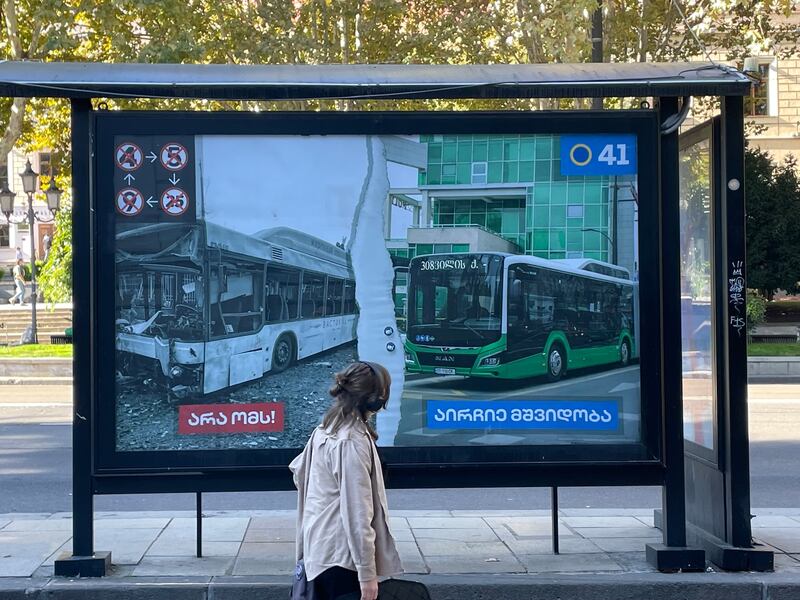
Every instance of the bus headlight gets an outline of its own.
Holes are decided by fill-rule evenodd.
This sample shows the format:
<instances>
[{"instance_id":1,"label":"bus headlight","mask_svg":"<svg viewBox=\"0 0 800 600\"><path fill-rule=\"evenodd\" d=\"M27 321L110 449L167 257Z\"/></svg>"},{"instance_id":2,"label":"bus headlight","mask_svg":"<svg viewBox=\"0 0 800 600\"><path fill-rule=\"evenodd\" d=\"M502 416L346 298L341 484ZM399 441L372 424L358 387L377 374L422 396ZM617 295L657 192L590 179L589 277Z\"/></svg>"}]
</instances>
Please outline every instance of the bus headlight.
<instances>
[{"instance_id":1,"label":"bus headlight","mask_svg":"<svg viewBox=\"0 0 800 600\"><path fill-rule=\"evenodd\" d=\"M173 378L179 378L184 374L184 370L181 366L175 366L170 369L170 377Z\"/></svg>"},{"instance_id":2,"label":"bus headlight","mask_svg":"<svg viewBox=\"0 0 800 600\"><path fill-rule=\"evenodd\" d=\"M496 366L500 364L500 358L497 356L493 356L482 359L479 366Z\"/></svg>"},{"instance_id":3,"label":"bus headlight","mask_svg":"<svg viewBox=\"0 0 800 600\"><path fill-rule=\"evenodd\" d=\"M416 362L415 358L413 354L407 351L405 353L405 362L409 364L415 364Z\"/></svg>"}]
</instances>

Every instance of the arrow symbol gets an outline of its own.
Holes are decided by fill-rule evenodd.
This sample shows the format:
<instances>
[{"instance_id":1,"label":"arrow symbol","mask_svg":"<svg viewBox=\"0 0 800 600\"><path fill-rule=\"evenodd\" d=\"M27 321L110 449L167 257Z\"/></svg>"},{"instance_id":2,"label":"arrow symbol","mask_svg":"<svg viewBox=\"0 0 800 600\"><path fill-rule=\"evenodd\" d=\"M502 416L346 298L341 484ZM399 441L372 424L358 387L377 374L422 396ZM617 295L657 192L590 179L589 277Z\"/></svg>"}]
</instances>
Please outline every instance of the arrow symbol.
<instances>
[{"instance_id":1,"label":"arrow symbol","mask_svg":"<svg viewBox=\"0 0 800 600\"><path fill-rule=\"evenodd\" d=\"M167 180L173 185L177 185L178 182L180 182L180 179L176 177L175 173L173 173L171 178Z\"/></svg>"},{"instance_id":2,"label":"arrow symbol","mask_svg":"<svg viewBox=\"0 0 800 600\"><path fill-rule=\"evenodd\" d=\"M152 198L154 197L152 196L150 196L146 201L146 202L151 208L158 202Z\"/></svg>"},{"instance_id":3,"label":"arrow symbol","mask_svg":"<svg viewBox=\"0 0 800 600\"><path fill-rule=\"evenodd\" d=\"M132 182L135 181L135 177L131 174L129 173L122 178L126 181L129 186Z\"/></svg>"},{"instance_id":4,"label":"arrow symbol","mask_svg":"<svg viewBox=\"0 0 800 600\"><path fill-rule=\"evenodd\" d=\"M158 158L156 154L155 153L151 151L147 156L146 154L146 158L150 159L150 162L153 163Z\"/></svg>"}]
</instances>

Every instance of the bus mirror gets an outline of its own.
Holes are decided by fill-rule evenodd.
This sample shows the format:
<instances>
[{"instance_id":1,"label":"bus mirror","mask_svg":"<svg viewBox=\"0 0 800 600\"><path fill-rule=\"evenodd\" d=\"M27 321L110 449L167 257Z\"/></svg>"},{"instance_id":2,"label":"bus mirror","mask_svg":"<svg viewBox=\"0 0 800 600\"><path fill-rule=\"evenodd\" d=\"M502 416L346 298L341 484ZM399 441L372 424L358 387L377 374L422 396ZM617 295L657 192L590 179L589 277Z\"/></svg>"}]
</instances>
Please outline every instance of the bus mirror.
<instances>
[{"instance_id":1,"label":"bus mirror","mask_svg":"<svg viewBox=\"0 0 800 600\"><path fill-rule=\"evenodd\" d=\"M520 302L522 295L522 281L518 279L514 279L511 284L510 297L510 302Z\"/></svg>"}]
</instances>

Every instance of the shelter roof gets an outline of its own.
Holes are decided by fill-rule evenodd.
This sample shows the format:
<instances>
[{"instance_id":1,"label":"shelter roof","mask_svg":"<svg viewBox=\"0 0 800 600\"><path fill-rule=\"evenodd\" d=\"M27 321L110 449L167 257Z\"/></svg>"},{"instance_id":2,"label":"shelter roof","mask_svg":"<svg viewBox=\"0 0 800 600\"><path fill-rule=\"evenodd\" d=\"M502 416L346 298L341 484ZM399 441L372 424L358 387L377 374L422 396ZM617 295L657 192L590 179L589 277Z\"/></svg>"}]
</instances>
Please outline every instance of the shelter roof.
<instances>
[{"instance_id":1,"label":"shelter roof","mask_svg":"<svg viewBox=\"0 0 800 600\"><path fill-rule=\"evenodd\" d=\"M75 98L98 97L144 97L272 100L322 98L540 98L735 95L749 94L751 82L745 75L731 68L706 62L680 63L610 63L482 65L400 65L394 64L312 65L155 64L1 61L0 66L0 96L41 96Z\"/></svg>"}]
</instances>

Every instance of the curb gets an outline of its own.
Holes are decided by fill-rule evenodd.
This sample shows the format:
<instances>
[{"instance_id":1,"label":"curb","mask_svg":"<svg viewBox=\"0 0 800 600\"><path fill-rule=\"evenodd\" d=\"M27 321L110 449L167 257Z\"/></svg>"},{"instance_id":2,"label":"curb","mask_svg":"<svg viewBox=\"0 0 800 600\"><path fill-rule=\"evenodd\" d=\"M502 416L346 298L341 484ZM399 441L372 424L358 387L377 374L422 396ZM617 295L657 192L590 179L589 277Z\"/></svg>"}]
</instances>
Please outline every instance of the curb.
<instances>
[{"instance_id":1,"label":"curb","mask_svg":"<svg viewBox=\"0 0 800 600\"><path fill-rule=\"evenodd\" d=\"M708 573L690 574L669 574L649 573L625 575L584 575L546 576L476 575L422 576L414 579L427 585L434 600L536 600L540 599L579 600L640 600L644 598L655 600L729 600L733 597L737 600L797 600L800 596L800 576ZM285 600L289 594L288 577L237 576L212 577L128 577L117 579L0 579L0 600L104 600L113 597L135 600Z\"/></svg>"}]
</instances>

